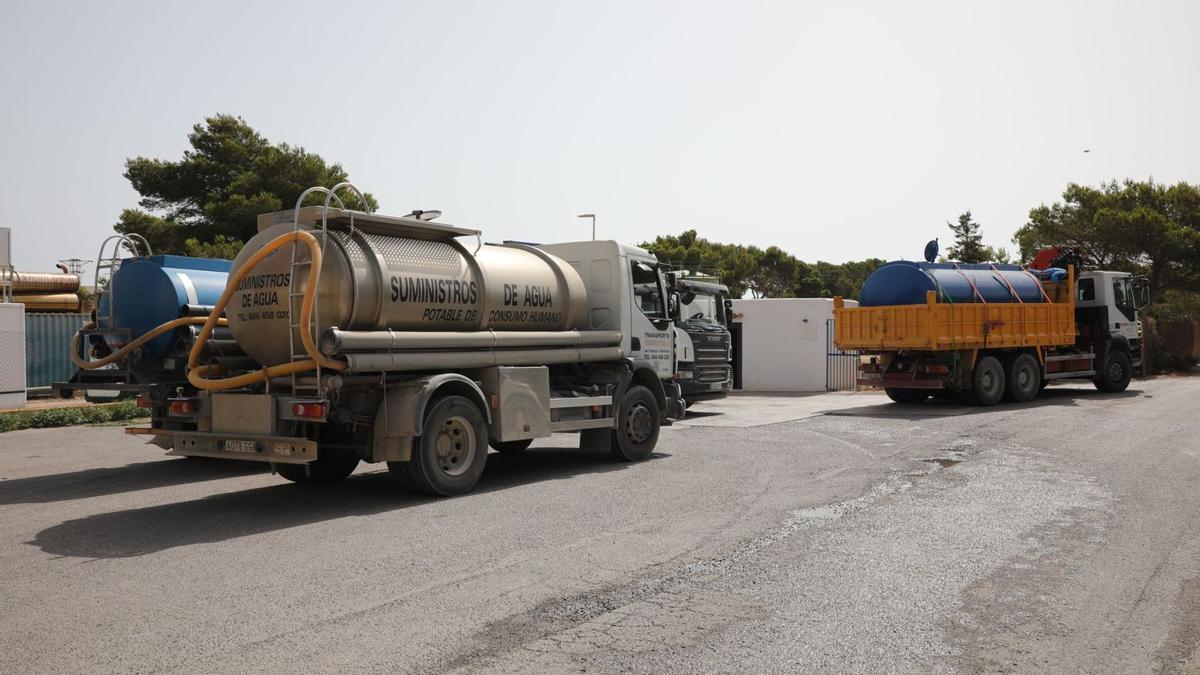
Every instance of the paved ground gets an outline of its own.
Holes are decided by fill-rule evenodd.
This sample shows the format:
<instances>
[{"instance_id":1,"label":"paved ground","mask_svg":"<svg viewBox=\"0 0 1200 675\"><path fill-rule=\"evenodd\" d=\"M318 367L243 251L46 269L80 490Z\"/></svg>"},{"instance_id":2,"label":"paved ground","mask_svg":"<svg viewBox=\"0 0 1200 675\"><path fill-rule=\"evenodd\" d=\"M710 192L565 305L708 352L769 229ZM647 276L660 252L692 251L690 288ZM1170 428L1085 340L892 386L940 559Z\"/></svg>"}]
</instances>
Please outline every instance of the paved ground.
<instances>
[{"instance_id":1,"label":"paved ground","mask_svg":"<svg viewBox=\"0 0 1200 675\"><path fill-rule=\"evenodd\" d=\"M744 397L700 408L690 422L665 430L655 458L636 465L614 464L595 454L545 447L515 459L492 455L478 492L450 501L399 495L372 465L333 489L307 489L237 464L166 458L112 427L17 431L0 438L0 672L125 671L609 672L978 671L1200 672L1200 378L1138 382L1124 395L1101 395L1089 388L1053 388L1036 404L977 410L948 405L892 406L880 396Z\"/></svg>"}]
</instances>

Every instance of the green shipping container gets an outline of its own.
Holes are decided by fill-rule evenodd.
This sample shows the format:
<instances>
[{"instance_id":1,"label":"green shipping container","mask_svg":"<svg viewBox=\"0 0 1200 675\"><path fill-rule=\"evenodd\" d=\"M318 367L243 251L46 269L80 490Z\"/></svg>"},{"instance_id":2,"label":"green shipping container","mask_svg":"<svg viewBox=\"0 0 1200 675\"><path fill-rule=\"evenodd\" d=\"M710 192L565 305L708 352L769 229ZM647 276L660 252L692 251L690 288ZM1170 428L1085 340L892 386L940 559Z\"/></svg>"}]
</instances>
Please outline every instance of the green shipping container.
<instances>
[{"instance_id":1,"label":"green shipping container","mask_svg":"<svg viewBox=\"0 0 1200 675\"><path fill-rule=\"evenodd\" d=\"M68 381L77 371L69 355L70 341L79 328L90 320L89 315L70 313L25 313L26 341L26 387L30 389L50 386L54 382Z\"/></svg>"}]
</instances>

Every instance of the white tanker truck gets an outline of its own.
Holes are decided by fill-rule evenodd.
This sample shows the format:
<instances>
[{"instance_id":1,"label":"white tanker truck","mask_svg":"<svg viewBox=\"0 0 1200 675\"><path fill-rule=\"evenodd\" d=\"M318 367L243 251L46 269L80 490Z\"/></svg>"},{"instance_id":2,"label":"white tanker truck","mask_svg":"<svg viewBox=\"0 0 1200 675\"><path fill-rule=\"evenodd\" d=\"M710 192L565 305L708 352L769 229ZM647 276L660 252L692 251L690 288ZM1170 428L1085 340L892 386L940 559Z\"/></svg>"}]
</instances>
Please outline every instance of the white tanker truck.
<instances>
[{"instance_id":1,"label":"white tanker truck","mask_svg":"<svg viewBox=\"0 0 1200 675\"><path fill-rule=\"evenodd\" d=\"M194 423L194 430L134 429L175 454L264 462L287 479L304 483L331 483L347 477L360 461L386 462L399 483L443 497L470 491L483 471L489 447L515 454L554 432L579 432L581 447L606 448L620 461L644 460L654 449L661 425L684 414L678 387L669 381L675 370L675 351L663 276L652 253L606 240L537 247L520 243L482 244L477 231L424 220L416 213L401 218L342 209L338 189L357 190L345 185L307 190L293 210L259 216L259 230L234 261L226 289L204 324L189 357L189 379L199 393L171 398L169 415ZM224 326L245 359L221 361L205 343L216 328ZM326 194L324 206L300 206L313 191Z\"/></svg>"}]
</instances>

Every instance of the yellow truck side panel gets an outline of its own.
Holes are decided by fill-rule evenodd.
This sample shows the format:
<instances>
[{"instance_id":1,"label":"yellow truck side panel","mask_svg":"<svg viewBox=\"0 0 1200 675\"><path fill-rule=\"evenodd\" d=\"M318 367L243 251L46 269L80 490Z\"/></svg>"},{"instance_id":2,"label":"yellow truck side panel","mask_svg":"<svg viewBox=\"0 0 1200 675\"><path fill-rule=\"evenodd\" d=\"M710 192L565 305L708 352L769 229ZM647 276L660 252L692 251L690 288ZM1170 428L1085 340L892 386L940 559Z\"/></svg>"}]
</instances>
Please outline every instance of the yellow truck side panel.
<instances>
[{"instance_id":1,"label":"yellow truck side panel","mask_svg":"<svg viewBox=\"0 0 1200 675\"><path fill-rule=\"evenodd\" d=\"M865 307L845 307L841 298L834 298L835 346L844 350L886 351L897 350L950 350L1069 346L1076 342L1074 295L1067 292L1068 301L1061 303L938 303L935 291L929 291L926 304ZM1073 288L1073 283L1068 281L1067 289Z\"/></svg>"}]
</instances>

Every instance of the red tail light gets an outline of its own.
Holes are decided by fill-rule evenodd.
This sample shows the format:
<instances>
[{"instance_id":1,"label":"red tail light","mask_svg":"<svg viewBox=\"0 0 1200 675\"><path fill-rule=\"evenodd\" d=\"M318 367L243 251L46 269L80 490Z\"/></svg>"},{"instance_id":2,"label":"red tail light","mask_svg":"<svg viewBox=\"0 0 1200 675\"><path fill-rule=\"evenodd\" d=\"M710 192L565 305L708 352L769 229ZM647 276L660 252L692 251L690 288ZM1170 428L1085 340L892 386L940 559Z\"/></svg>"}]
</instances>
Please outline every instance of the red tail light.
<instances>
[{"instance_id":1,"label":"red tail light","mask_svg":"<svg viewBox=\"0 0 1200 675\"><path fill-rule=\"evenodd\" d=\"M292 407L293 416L307 418L324 418L326 413L325 403L321 402L309 402L305 403L294 403Z\"/></svg>"},{"instance_id":2,"label":"red tail light","mask_svg":"<svg viewBox=\"0 0 1200 675\"><path fill-rule=\"evenodd\" d=\"M190 415L196 413L196 401L193 399L171 399L169 405L169 412L173 415Z\"/></svg>"},{"instance_id":3,"label":"red tail light","mask_svg":"<svg viewBox=\"0 0 1200 675\"><path fill-rule=\"evenodd\" d=\"M136 403L139 408L150 409L154 407L153 401L148 398L144 395L138 395L136 398Z\"/></svg>"},{"instance_id":4,"label":"red tail light","mask_svg":"<svg viewBox=\"0 0 1200 675\"><path fill-rule=\"evenodd\" d=\"M928 365L925 369L927 373L934 374L949 374L949 367L945 365Z\"/></svg>"}]
</instances>

